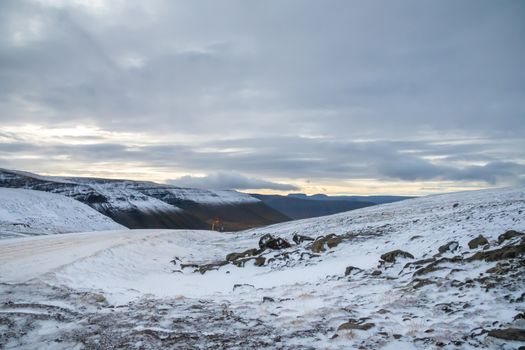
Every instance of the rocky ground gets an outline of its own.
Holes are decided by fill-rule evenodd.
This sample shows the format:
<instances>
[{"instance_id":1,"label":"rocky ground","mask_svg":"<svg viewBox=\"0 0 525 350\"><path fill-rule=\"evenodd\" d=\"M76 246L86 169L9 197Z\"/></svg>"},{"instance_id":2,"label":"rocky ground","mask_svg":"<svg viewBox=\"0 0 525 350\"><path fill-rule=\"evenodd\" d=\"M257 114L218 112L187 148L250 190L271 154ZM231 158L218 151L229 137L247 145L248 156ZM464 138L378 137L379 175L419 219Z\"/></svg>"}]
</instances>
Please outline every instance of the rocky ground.
<instances>
[{"instance_id":1,"label":"rocky ground","mask_svg":"<svg viewBox=\"0 0 525 350\"><path fill-rule=\"evenodd\" d=\"M455 349L517 349L525 345L525 246L524 191L514 189L430 197L321 218L272 226L235 235L218 233L166 231L139 239L122 242L24 281L4 280L0 287L3 303L0 307L0 347L11 349L73 348L84 349L231 348L296 349L425 349L432 348Z\"/></svg>"}]
</instances>

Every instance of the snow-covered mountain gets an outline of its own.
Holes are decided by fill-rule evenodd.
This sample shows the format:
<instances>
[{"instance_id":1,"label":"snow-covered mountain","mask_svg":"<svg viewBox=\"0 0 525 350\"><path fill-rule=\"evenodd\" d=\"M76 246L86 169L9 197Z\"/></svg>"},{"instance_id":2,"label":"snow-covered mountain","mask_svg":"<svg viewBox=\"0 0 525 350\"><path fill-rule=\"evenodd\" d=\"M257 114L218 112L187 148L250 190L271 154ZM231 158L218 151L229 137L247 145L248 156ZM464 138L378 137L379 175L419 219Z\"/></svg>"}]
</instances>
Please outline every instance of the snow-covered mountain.
<instances>
[{"instance_id":1,"label":"snow-covered mountain","mask_svg":"<svg viewBox=\"0 0 525 350\"><path fill-rule=\"evenodd\" d=\"M20 236L87 231L118 230L122 230L126 228L88 206L68 197L40 191L18 189L0 188L0 238L4 238Z\"/></svg>"},{"instance_id":2,"label":"snow-covered mountain","mask_svg":"<svg viewBox=\"0 0 525 350\"><path fill-rule=\"evenodd\" d=\"M25 172L0 169L0 187L29 189L54 193L73 198L89 206L119 223L129 228L174 228L209 229L214 219L219 217L226 230L237 230L276 223L288 220L286 216L271 208L252 196L234 191L218 191L182 188L150 182L88 178L47 177Z\"/></svg>"},{"instance_id":3,"label":"snow-covered mountain","mask_svg":"<svg viewBox=\"0 0 525 350\"><path fill-rule=\"evenodd\" d=\"M6 302L0 308L1 348L120 348L143 349L167 348L182 349L205 348L320 349L479 349L518 349L525 342L525 188L509 188L431 196L371 207L325 217L289 222L232 234L205 231L171 230L135 230L107 233L79 233L0 241L0 294Z\"/></svg>"}]
</instances>

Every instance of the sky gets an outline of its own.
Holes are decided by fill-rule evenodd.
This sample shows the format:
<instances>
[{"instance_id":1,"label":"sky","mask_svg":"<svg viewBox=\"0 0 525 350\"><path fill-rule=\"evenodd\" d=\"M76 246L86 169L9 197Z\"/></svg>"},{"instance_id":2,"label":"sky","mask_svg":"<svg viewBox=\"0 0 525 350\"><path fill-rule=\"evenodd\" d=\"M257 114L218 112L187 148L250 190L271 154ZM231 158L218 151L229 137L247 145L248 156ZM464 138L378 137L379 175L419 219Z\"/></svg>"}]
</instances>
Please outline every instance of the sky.
<instances>
[{"instance_id":1,"label":"sky","mask_svg":"<svg viewBox=\"0 0 525 350\"><path fill-rule=\"evenodd\" d=\"M264 193L389 194L424 194L525 184L525 1L444 0L356 1L243 0L149 1L99 0L4 0L0 2L0 167L54 175L90 176L150 180L189 187L227 188Z\"/></svg>"}]
</instances>

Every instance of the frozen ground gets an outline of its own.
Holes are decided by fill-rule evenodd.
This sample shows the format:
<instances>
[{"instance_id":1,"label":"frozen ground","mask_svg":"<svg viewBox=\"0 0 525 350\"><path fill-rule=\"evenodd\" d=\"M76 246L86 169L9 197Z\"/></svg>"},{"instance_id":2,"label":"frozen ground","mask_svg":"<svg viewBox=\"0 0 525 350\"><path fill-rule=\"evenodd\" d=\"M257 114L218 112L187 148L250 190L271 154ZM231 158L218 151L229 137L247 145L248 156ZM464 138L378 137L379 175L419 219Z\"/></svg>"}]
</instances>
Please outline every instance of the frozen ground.
<instances>
[{"instance_id":1,"label":"frozen ground","mask_svg":"<svg viewBox=\"0 0 525 350\"><path fill-rule=\"evenodd\" d=\"M172 348L183 349L206 348L346 349L353 348L375 349L480 348L514 349L525 344L519 340L523 333L507 330L524 328L525 296L524 237L519 233L525 230L525 188L515 188L440 195L367 208L326 217L292 222L232 234L203 231L137 230L71 234L0 240L0 296L5 302L0 308L0 346L9 349L133 348L140 349ZM286 239L292 246L281 250L245 251L258 247L259 238L268 233ZM315 241L293 242L296 234L319 238ZM398 249L412 255L401 254L381 255ZM502 236L508 230L520 231ZM234 251L243 254L226 256Z\"/></svg>"}]
</instances>

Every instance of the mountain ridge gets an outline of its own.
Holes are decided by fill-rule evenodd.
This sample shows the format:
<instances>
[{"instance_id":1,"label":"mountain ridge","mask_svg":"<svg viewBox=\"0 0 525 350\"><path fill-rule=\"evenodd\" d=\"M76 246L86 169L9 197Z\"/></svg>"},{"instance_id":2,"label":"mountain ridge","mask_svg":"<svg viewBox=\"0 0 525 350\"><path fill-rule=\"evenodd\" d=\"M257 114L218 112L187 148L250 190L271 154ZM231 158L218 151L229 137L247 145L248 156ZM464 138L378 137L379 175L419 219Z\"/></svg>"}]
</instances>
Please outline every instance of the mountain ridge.
<instances>
[{"instance_id":1,"label":"mountain ridge","mask_svg":"<svg viewBox=\"0 0 525 350\"><path fill-rule=\"evenodd\" d=\"M79 177L71 177L43 176L22 171L0 169L0 187L21 188L49 192L70 197L89 206L124 226L135 229L148 228L164 228L209 229L215 218L220 218L222 227L229 232L286 221L288 217L249 195L234 191L221 191L190 189L144 181Z\"/></svg>"}]
</instances>

